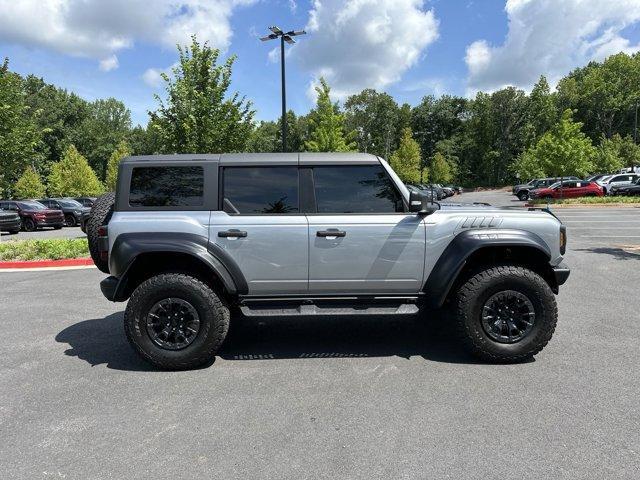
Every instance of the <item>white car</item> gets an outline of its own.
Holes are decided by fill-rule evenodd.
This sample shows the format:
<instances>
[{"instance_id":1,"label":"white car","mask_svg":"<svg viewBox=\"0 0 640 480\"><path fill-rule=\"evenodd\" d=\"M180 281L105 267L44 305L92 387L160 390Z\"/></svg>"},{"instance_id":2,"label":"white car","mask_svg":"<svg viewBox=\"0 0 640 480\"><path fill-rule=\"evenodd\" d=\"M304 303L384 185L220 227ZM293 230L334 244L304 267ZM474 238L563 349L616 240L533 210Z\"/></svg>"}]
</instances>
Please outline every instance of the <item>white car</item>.
<instances>
[{"instance_id":1,"label":"white car","mask_svg":"<svg viewBox=\"0 0 640 480\"><path fill-rule=\"evenodd\" d=\"M634 183L640 176L639 174L628 174L618 174L605 177L598 179L596 183L603 188L603 191L605 195L610 193L611 187L618 186L626 185L630 185Z\"/></svg>"}]
</instances>

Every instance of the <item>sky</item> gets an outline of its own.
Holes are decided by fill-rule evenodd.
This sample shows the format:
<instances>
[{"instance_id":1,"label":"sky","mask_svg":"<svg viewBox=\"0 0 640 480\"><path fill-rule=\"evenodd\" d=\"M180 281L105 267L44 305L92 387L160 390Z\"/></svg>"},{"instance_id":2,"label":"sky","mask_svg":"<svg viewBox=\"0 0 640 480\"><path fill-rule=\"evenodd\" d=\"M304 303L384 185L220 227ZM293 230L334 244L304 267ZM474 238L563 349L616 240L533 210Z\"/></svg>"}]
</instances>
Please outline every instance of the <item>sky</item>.
<instances>
[{"instance_id":1,"label":"sky","mask_svg":"<svg viewBox=\"0 0 640 480\"><path fill-rule=\"evenodd\" d=\"M11 71L40 76L89 100L112 97L122 100L131 111L134 124L146 124L149 110L155 108L154 94L164 95L160 72L168 71L177 59L176 44L188 44L192 34L222 51L222 59L235 54L232 89L252 100L258 120L276 119L280 113L280 56L277 42L260 42L271 25L308 32L287 49L287 107L304 114L314 105L314 87L321 76L329 82L336 102L367 87L390 93L399 102L418 103L423 96L448 94L472 96L479 90L490 92L511 84L528 91L543 73L553 85L572 69L621 51L632 53L640 50L640 0L225 0L0 0L0 57L9 57Z\"/></svg>"}]
</instances>

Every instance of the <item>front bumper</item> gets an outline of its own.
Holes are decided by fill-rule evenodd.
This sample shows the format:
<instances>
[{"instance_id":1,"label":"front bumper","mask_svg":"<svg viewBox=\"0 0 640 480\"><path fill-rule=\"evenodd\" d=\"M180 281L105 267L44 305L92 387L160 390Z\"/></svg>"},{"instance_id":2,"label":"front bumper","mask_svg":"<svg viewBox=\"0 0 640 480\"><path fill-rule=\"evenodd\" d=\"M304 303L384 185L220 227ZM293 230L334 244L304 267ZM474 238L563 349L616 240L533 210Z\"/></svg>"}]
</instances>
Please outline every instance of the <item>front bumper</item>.
<instances>
[{"instance_id":1,"label":"front bumper","mask_svg":"<svg viewBox=\"0 0 640 480\"><path fill-rule=\"evenodd\" d=\"M51 219L35 220L36 225L39 227L61 227L65 225L65 223L64 218L60 219Z\"/></svg>"},{"instance_id":2,"label":"front bumper","mask_svg":"<svg viewBox=\"0 0 640 480\"><path fill-rule=\"evenodd\" d=\"M553 268L553 270L556 282L558 286L563 285L567 280L570 274L570 269L565 263L561 263Z\"/></svg>"},{"instance_id":3,"label":"front bumper","mask_svg":"<svg viewBox=\"0 0 640 480\"><path fill-rule=\"evenodd\" d=\"M21 228L21 221L19 217L18 219L10 221L4 221L0 223L0 231L13 231L20 230Z\"/></svg>"}]
</instances>

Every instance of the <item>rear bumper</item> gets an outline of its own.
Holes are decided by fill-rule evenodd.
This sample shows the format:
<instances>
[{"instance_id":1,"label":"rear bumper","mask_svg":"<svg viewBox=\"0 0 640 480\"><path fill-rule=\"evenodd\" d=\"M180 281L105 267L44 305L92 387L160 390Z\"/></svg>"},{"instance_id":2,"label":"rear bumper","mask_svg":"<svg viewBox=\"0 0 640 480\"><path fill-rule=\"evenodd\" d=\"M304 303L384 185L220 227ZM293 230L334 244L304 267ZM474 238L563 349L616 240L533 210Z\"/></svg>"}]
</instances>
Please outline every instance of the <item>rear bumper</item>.
<instances>
[{"instance_id":1,"label":"rear bumper","mask_svg":"<svg viewBox=\"0 0 640 480\"><path fill-rule=\"evenodd\" d=\"M563 285L567 280L570 274L570 270L568 266L564 263L560 263L559 265L553 268L554 275L558 286Z\"/></svg>"},{"instance_id":2,"label":"rear bumper","mask_svg":"<svg viewBox=\"0 0 640 480\"><path fill-rule=\"evenodd\" d=\"M112 301L116 301L116 295L119 283L119 279L113 276L109 276L100 282L100 288L103 294L108 300Z\"/></svg>"}]
</instances>

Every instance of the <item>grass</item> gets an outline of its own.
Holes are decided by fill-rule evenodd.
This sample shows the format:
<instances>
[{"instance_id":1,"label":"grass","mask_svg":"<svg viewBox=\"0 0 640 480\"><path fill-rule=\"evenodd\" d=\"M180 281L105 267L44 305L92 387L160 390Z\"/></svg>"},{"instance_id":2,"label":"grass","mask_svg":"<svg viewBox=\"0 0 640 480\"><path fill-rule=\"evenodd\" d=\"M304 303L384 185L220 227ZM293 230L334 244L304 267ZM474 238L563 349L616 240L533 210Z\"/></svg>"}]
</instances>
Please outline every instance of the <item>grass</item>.
<instances>
[{"instance_id":1,"label":"grass","mask_svg":"<svg viewBox=\"0 0 640 480\"><path fill-rule=\"evenodd\" d=\"M640 205L640 196L606 196L602 197L587 197L564 199L552 199L548 201L545 199L535 199L529 200L529 203L540 205L544 205L548 203L557 205L561 205L602 204L635 204Z\"/></svg>"},{"instance_id":2,"label":"grass","mask_svg":"<svg viewBox=\"0 0 640 480\"><path fill-rule=\"evenodd\" d=\"M4 241L0 242L0 261L48 260L66 259L75 258L85 258L89 256L88 244L86 239L81 238L79 239L55 239Z\"/></svg>"}]
</instances>

